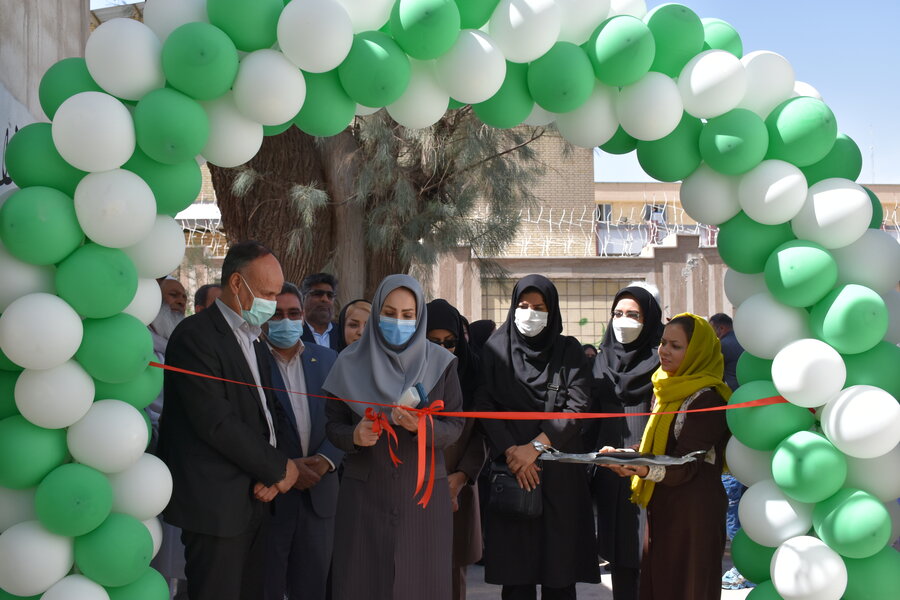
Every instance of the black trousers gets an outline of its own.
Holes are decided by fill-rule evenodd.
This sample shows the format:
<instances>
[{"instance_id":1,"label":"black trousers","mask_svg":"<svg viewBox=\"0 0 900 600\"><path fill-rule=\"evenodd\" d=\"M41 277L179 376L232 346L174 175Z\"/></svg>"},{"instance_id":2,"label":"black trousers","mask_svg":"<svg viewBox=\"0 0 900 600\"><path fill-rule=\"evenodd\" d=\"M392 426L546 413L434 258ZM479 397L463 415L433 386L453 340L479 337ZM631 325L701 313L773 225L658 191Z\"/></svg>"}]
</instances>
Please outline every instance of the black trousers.
<instances>
[{"instance_id":1,"label":"black trousers","mask_svg":"<svg viewBox=\"0 0 900 600\"><path fill-rule=\"evenodd\" d=\"M537 586L533 585L504 585L502 588L501 600L537 600ZM576 600L576 586L573 584L562 588L550 588L546 586L541 586L541 600Z\"/></svg>"},{"instance_id":2,"label":"black trousers","mask_svg":"<svg viewBox=\"0 0 900 600\"><path fill-rule=\"evenodd\" d=\"M186 558L185 573L188 584L188 595L191 600L261 600L263 596L265 565L265 521L268 517L268 511L258 510L242 534L232 537L221 537L183 530L182 535Z\"/></svg>"}]
</instances>

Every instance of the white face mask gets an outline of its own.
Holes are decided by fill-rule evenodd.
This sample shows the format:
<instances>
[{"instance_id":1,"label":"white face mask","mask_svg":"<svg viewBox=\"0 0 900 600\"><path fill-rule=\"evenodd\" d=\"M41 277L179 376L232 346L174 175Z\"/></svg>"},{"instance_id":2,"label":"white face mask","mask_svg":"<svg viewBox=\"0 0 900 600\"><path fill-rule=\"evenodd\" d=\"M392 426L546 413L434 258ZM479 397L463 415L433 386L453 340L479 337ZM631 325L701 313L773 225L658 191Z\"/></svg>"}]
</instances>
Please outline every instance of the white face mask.
<instances>
[{"instance_id":1,"label":"white face mask","mask_svg":"<svg viewBox=\"0 0 900 600\"><path fill-rule=\"evenodd\" d=\"M612 323L614 336L621 344L629 344L635 341L639 336L643 328L643 324L636 320L625 317L620 318L613 318Z\"/></svg>"},{"instance_id":2,"label":"white face mask","mask_svg":"<svg viewBox=\"0 0 900 600\"><path fill-rule=\"evenodd\" d=\"M548 321L549 313L537 311L530 309L517 308L515 312L515 323L516 327L521 334L526 337L533 337L537 335L545 329Z\"/></svg>"}]
</instances>

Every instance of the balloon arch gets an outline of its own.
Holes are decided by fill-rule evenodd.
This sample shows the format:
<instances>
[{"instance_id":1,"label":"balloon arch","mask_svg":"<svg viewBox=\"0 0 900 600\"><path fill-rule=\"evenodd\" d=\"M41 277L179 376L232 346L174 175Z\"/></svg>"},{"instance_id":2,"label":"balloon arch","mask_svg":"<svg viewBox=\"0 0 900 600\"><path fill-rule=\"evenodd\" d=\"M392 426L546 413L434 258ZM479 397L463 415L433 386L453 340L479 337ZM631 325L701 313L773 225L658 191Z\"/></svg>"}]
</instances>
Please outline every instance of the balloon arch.
<instances>
[{"instance_id":1,"label":"balloon arch","mask_svg":"<svg viewBox=\"0 0 900 600\"><path fill-rule=\"evenodd\" d=\"M718 226L727 297L737 308L735 330L746 351L737 368L741 385L731 403L782 394L790 403L729 411L728 463L735 476L749 487L740 505L741 531L733 542L733 557L741 572L759 584L753 598L815 599L900 598L900 553L890 547L900 528L900 368L900 295L897 291L900 245L882 230L878 198L856 183L863 162L856 143L838 132L835 117L813 87L796 81L789 61L771 51L744 52L739 34L725 21L700 18L686 6L668 3L648 11L642 0L147 0L143 23L120 18L100 25L88 39L84 58L63 59L49 69L40 84L40 103L52 122L27 125L8 143L7 170L20 189L5 199L0 216L0 597L88 598L166 599L166 582L147 565L161 542L158 516L168 501L172 483L165 465L145 451L149 434L143 411L162 388L162 371L148 366L153 347L147 329L161 304L156 278L175 270L184 254L184 237L173 216L192 202L201 188L197 156L223 167L239 166L254 156L264 139L293 125L314 136L336 135L355 118L384 108L396 122L410 128L429 127L449 109L468 104L487 126L549 125L574 145L620 154L634 151L647 174L664 181L682 181L682 206L698 222Z\"/></svg>"}]
</instances>

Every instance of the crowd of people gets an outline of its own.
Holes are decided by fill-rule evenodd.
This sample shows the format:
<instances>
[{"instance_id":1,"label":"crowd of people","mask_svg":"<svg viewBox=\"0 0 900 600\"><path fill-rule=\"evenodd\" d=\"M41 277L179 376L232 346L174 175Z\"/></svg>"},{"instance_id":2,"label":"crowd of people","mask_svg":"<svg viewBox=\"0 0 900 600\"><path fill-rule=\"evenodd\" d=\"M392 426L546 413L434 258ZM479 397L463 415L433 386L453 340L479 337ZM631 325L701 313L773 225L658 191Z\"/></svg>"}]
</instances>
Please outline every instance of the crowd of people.
<instances>
[{"instance_id":1,"label":"crowd of people","mask_svg":"<svg viewBox=\"0 0 900 600\"><path fill-rule=\"evenodd\" d=\"M707 320L687 313L666 318L654 287L635 283L618 292L599 348L565 335L557 288L543 275L529 275L515 283L505 323L470 322L443 298L427 302L420 284L408 274L386 276L372 298L349 301L335 314L339 281L327 272L309 275L297 286L285 281L278 259L262 244L250 241L232 245L224 261L220 285L202 286L194 296L194 315L185 318L187 298L183 285L172 277L160 279L162 309L150 326L158 361L185 371L166 371L163 392L147 409L154 429L150 449L167 463L174 479L172 498L164 513L164 543L153 563L170 582L173 598L236 600L330 599L345 600L465 599L467 566L482 560L487 582L502 586L502 599L561 599L576 598L576 582L599 583L602 565L611 573L615 600L718 599L730 501L723 485L724 448L729 434L722 411L673 415L658 413L723 405L730 395L738 347L725 314ZM590 465L537 460L548 447L564 452L641 453L676 456L703 451L697 460L676 466ZM473 419L434 413L421 440L418 410L440 401L444 412L558 413L556 418ZM428 501L414 494L423 447L435 485ZM558 414L588 412L616 413L622 417L582 420Z\"/></svg>"}]
</instances>

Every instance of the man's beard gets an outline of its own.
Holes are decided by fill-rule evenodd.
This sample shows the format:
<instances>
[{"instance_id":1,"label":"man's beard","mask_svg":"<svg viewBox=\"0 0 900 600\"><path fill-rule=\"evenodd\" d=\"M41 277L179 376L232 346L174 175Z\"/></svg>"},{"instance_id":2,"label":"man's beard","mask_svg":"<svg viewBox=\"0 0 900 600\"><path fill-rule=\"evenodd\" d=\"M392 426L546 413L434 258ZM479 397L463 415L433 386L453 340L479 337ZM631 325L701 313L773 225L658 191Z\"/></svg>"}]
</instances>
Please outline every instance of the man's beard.
<instances>
[{"instance_id":1,"label":"man's beard","mask_svg":"<svg viewBox=\"0 0 900 600\"><path fill-rule=\"evenodd\" d=\"M168 340L177 325L185 318L184 314L174 311L167 304L162 303L160 310L156 317L150 324L151 329L161 337Z\"/></svg>"}]
</instances>

